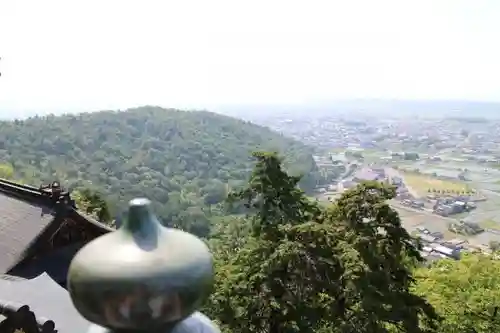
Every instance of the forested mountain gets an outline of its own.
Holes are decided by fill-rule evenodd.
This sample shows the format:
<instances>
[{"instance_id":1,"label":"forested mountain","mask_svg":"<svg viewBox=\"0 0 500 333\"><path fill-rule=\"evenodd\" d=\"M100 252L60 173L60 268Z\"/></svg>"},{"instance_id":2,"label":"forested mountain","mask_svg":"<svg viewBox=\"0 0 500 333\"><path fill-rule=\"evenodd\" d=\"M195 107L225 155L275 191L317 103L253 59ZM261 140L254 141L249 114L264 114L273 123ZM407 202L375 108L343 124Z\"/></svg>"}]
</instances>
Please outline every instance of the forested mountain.
<instances>
[{"instance_id":1,"label":"forested mountain","mask_svg":"<svg viewBox=\"0 0 500 333\"><path fill-rule=\"evenodd\" d=\"M153 107L142 107L121 112L109 111L71 115L38 117L10 122L0 122L0 156L2 163L13 165L15 179L23 179L26 183L37 184L40 180L51 181L57 179L67 186L89 188L100 191L110 205L112 214L117 214L117 207L134 197L147 196L154 202L155 209L165 222L202 228L201 233L206 232L207 218L217 210L216 204L223 201L228 191L242 185L247 181L252 164L251 151L258 150L278 151L286 156L286 165L292 174L304 173L300 186L306 190L312 189L321 179L311 155L311 148L262 127L237 119L208 112L189 112Z\"/></svg>"}]
</instances>

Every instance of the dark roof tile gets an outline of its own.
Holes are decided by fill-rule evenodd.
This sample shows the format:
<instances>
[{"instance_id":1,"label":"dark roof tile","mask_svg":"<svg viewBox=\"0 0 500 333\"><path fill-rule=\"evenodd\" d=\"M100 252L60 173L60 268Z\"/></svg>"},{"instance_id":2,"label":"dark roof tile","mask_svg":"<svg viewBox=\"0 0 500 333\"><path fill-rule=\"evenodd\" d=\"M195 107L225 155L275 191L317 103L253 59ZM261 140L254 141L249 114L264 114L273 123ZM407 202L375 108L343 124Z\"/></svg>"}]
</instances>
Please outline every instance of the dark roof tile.
<instances>
[{"instance_id":1,"label":"dark roof tile","mask_svg":"<svg viewBox=\"0 0 500 333\"><path fill-rule=\"evenodd\" d=\"M54 216L51 212L47 212L47 208L40 206L0 193L0 273L5 273L22 259L23 253L36 238L53 220Z\"/></svg>"},{"instance_id":2,"label":"dark roof tile","mask_svg":"<svg viewBox=\"0 0 500 333\"><path fill-rule=\"evenodd\" d=\"M65 283L66 281L67 274L71 261L77 252L86 243L82 242L79 242L60 248L54 250L46 254L37 257L31 260L28 265L22 265L18 266L9 272L9 274L26 278L33 278L43 273L47 273L54 280L59 283Z\"/></svg>"}]
</instances>

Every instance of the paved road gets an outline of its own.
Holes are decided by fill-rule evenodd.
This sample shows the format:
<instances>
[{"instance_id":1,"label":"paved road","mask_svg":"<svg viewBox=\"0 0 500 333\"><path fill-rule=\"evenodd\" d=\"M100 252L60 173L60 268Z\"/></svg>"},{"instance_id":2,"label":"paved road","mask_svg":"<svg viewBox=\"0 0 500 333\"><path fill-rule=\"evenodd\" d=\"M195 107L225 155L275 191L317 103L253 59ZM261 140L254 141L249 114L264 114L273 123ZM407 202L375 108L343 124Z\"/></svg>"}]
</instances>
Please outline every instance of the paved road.
<instances>
[{"instance_id":1,"label":"paved road","mask_svg":"<svg viewBox=\"0 0 500 333\"><path fill-rule=\"evenodd\" d=\"M387 176L391 179L394 177L398 177L402 179L405 186L410 194L415 198L420 198L420 197L416 191L408 185L406 181L405 182L405 178L402 173L397 170L393 168L385 168L385 172Z\"/></svg>"},{"instance_id":2,"label":"paved road","mask_svg":"<svg viewBox=\"0 0 500 333\"><path fill-rule=\"evenodd\" d=\"M500 193L498 192L493 191L485 189L481 189L481 193L482 192L489 195L500 197Z\"/></svg>"},{"instance_id":3,"label":"paved road","mask_svg":"<svg viewBox=\"0 0 500 333\"><path fill-rule=\"evenodd\" d=\"M390 204L391 206L398 209L402 209L407 211L426 215L436 220L441 220L444 222L457 222L457 219L442 216L432 213L432 211L428 209L417 209L403 205L397 201L391 199Z\"/></svg>"},{"instance_id":4,"label":"paved road","mask_svg":"<svg viewBox=\"0 0 500 333\"><path fill-rule=\"evenodd\" d=\"M341 180L347 179L348 178L353 175L355 171L360 168L358 163L347 163L346 168L346 172L338 178Z\"/></svg>"}]
</instances>

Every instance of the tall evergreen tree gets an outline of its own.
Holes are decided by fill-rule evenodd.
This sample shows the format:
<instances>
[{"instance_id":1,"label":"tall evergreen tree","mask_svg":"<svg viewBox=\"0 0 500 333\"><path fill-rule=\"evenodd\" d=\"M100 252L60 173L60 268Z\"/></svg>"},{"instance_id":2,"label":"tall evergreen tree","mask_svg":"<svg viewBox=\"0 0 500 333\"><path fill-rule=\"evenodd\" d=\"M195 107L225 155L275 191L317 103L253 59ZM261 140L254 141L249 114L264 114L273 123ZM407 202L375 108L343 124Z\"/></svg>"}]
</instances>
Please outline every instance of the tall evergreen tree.
<instances>
[{"instance_id":1,"label":"tall evergreen tree","mask_svg":"<svg viewBox=\"0 0 500 333\"><path fill-rule=\"evenodd\" d=\"M302 233L306 234L304 223L311 220L320 219L320 208L309 200L297 186L300 178L287 175L282 169L281 160L275 153L254 153L257 162L247 188L230 196L231 200L241 200L252 213L250 221L252 226L246 246L238 252L228 266L227 275L223 277L223 284L214 298L219 301L220 312L215 315L233 331L244 332L286 332L299 331L313 332L324 321L319 313L307 312L308 308L302 305L311 303L304 299L315 292L304 283L304 261L309 260L306 252L310 237L301 237ZM333 261L337 256L332 254L328 260ZM329 252L335 251L334 245ZM300 238L304 244L297 242Z\"/></svg>"},{"instance_id":2,"label":"tall evergreen tree","mask_svg":"<svg viewBox=\"0 0 500 333\"><path fill-rule=\"evenodd\" d=\"M328 216L332 223L343 225L343 230L339 234L349 245L355 254L351 270L354 274L349 275L349 285L355 285L354 289L348 287L349 293L346 302L346 307L350 313L360 319L367 328L366 332L425 332L434 330L439 319L433 307L423 298L410 291L415 282L412 273L415 264L423 262L418 246L401 224L398 213L390 207L387 201L395 196L395 188L376 182L366 182L345 193L330 211Z\"/></svg>"},{"instance_id":3,"label":"tall evergreen tree","mask_svg":"<svg viewBox=\"0 0 500 333\"><path fill-rule=\"evenodd\" d=\"M290 176L282 169L282 160L276 153L260 152L256 152L252 154L256 160L256 164L247 187L240 191L230 194L230 201L244 201L245 207L253 213L252 226L252 236L265 239L267 241L276 242L284 236L281 226L287 224L296 225L312 219L320 215L320 211L317 205L313 203L304 196L304 192L297 187L301 177L294 176Z\"/></svg>"}]
</instances>

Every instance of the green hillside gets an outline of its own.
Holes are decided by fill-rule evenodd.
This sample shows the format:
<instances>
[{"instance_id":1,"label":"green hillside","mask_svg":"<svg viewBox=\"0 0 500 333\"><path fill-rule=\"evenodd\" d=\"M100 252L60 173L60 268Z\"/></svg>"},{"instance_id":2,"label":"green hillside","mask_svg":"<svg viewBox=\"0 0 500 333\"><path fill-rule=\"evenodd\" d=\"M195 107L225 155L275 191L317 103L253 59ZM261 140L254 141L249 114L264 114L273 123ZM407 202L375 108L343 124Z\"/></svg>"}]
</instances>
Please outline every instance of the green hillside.
<instances>
[{"instance_id":1,"label":"green hillside","mask_svg":"<svg viewBox=\"0 0 500 333\"><path fill-rule=\"evenodd\" d=\"M116 213L126 200L139 196L148 196L155 204L155 208L166 223L204 223L209 216L217 211L216 206L229 190L246 183L252 165L251 152L255 150L278 151L286 156L286 165L291 173L305 173L301 186L306 190L310 190L321 180L311 155L312 149L267 129L244 121L208 112L189 112L153 107L142 107L121 112L111 111L60 116L37 117L22 121L0 122L0 155L3 162L12 164L16 178L35 184L42 180L59 180L67 186L98 189L109 202L112 212Z\"/></svg>"}]
</instances>

